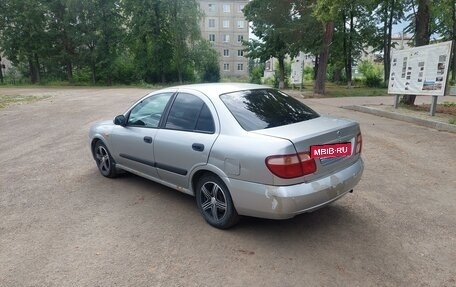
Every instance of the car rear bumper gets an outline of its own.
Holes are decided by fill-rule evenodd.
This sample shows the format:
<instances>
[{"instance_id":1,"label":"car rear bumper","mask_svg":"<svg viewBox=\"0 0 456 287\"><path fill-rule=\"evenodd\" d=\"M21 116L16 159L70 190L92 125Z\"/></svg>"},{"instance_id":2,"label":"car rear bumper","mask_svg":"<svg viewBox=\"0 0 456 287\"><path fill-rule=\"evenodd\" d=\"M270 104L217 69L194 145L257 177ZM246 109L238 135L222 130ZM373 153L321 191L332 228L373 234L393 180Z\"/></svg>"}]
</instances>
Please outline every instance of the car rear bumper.
<instances>
[{"instance_id":1,"label":"car rear bumper","mask_svg":"<svg viewBox=\"0 0 456 287\"><path fill-rule=\"evenodd\" d=\"M363 161L360 157L354 164L342 170L331 175L314 181L288 186L272 186L231 179L229 180L230 190L237 212L242 215L274 219L285 219L290 218L302 213L313 211L333 202L352 190L360 180L364 167Z\"/></svg>"}]
</instances>

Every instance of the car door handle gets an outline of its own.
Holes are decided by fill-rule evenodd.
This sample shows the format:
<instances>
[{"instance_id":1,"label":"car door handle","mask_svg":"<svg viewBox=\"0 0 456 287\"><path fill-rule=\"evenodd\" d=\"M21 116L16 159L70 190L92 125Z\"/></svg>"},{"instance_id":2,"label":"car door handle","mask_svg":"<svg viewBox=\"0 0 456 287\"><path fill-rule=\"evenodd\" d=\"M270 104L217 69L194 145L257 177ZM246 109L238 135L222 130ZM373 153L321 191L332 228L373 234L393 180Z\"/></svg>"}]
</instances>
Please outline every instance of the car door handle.
<instances>
[{"instance_id":1,"label":"car door handle","mask_svg":"<svg viewBox=\"0 0 456 287\"><path fill-rule=\"evenodd\" d=\"M152 142L152 138L148 136L146 136L143 138L144 142L145 142L149 144L153 143Z\"/></svg>"},{"instance_id":2,"label":"car door handle","mask_svg":"<svg viewBox=\"0 0 456 287\"><path fill-rule=\"evenodd\" d=\"M196 143L192 144L192 149L196 151L200 152L204 151L204 145L199 143Z\"/></svg>"}]
</instances>

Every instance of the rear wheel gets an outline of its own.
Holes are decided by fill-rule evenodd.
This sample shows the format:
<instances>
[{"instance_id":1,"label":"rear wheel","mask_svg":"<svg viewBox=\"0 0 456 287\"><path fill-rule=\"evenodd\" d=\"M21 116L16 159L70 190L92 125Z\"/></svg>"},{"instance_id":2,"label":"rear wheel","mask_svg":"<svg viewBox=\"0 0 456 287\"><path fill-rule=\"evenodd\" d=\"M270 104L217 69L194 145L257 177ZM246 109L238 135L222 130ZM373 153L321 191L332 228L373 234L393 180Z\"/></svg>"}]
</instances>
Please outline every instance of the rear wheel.
<instances>
[{"instance_id":1,"label":"rear wheel","mask_svg":"<svg viewBox=\"0 0 456 287\"><path fill-rule=\"evenodd\" d=\"M97 166L99 170L102 175L109 178L113 178L117 176L117 174L114 160L112 158L106 146L103 142L99 141L95 144L95 145L93 153L94 153Z\"/></svg>"},{"instance_id":2,"label":"rear wheel","mask_svg":"<svg viewBox=\"0 0 456 287\"><path fill-rule=\"evenodd\" d=\"M196 190L196 199L198 207L205 220L211 225L217 228L224 229L230 228L238 222L240 218L236 211L228 189L222 180L213 175L205 175L199 181Z\"/></svg>"}]
</instances>

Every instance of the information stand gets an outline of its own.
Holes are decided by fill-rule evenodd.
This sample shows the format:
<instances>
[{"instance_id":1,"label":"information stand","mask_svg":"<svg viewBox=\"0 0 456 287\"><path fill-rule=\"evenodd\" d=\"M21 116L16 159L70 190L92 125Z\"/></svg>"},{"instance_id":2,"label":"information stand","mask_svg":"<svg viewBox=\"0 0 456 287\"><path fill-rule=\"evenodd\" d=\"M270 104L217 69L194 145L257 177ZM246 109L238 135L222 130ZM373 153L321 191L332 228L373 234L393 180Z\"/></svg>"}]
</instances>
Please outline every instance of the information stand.
<instances>
[{"instance_id":1,"label":"information stand","mask_svg":"<svg viewBox=\"0 0 456 287\"><path fill-rule=\"evenodd\" d=\"M434 117L438 96L444 96L446 83L448 78L449 64L452 42L446 42L402 50L393 51L392 54L390 74L388 89L388 93L396 96L394 108L398 108L398 103L399 95L414 95L421 96L425 95L432 96L432 102L430 114Z\"/></svg>"}]
</instances>

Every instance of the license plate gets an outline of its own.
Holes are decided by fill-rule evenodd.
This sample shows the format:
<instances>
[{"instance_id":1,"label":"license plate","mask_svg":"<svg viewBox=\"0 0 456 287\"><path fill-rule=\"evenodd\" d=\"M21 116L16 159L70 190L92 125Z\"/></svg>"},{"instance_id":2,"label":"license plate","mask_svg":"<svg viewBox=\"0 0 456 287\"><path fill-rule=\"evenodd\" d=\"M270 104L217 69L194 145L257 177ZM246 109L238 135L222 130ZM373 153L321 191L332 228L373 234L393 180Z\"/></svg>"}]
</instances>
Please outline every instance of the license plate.
<instances>
[{"instance_id":1,"label":"license plate","mask_svg":"<svg viewBox=\"0 0 456 287\"><path fill-rule=\"evenodd\" d=\"M350 142L346 143L333 144L321 145L317 145L311 146L310 150L312 159L313 158L324 158L339 157L343 157L350 156L352 151Z\"/></svg>"}]
</instances>

